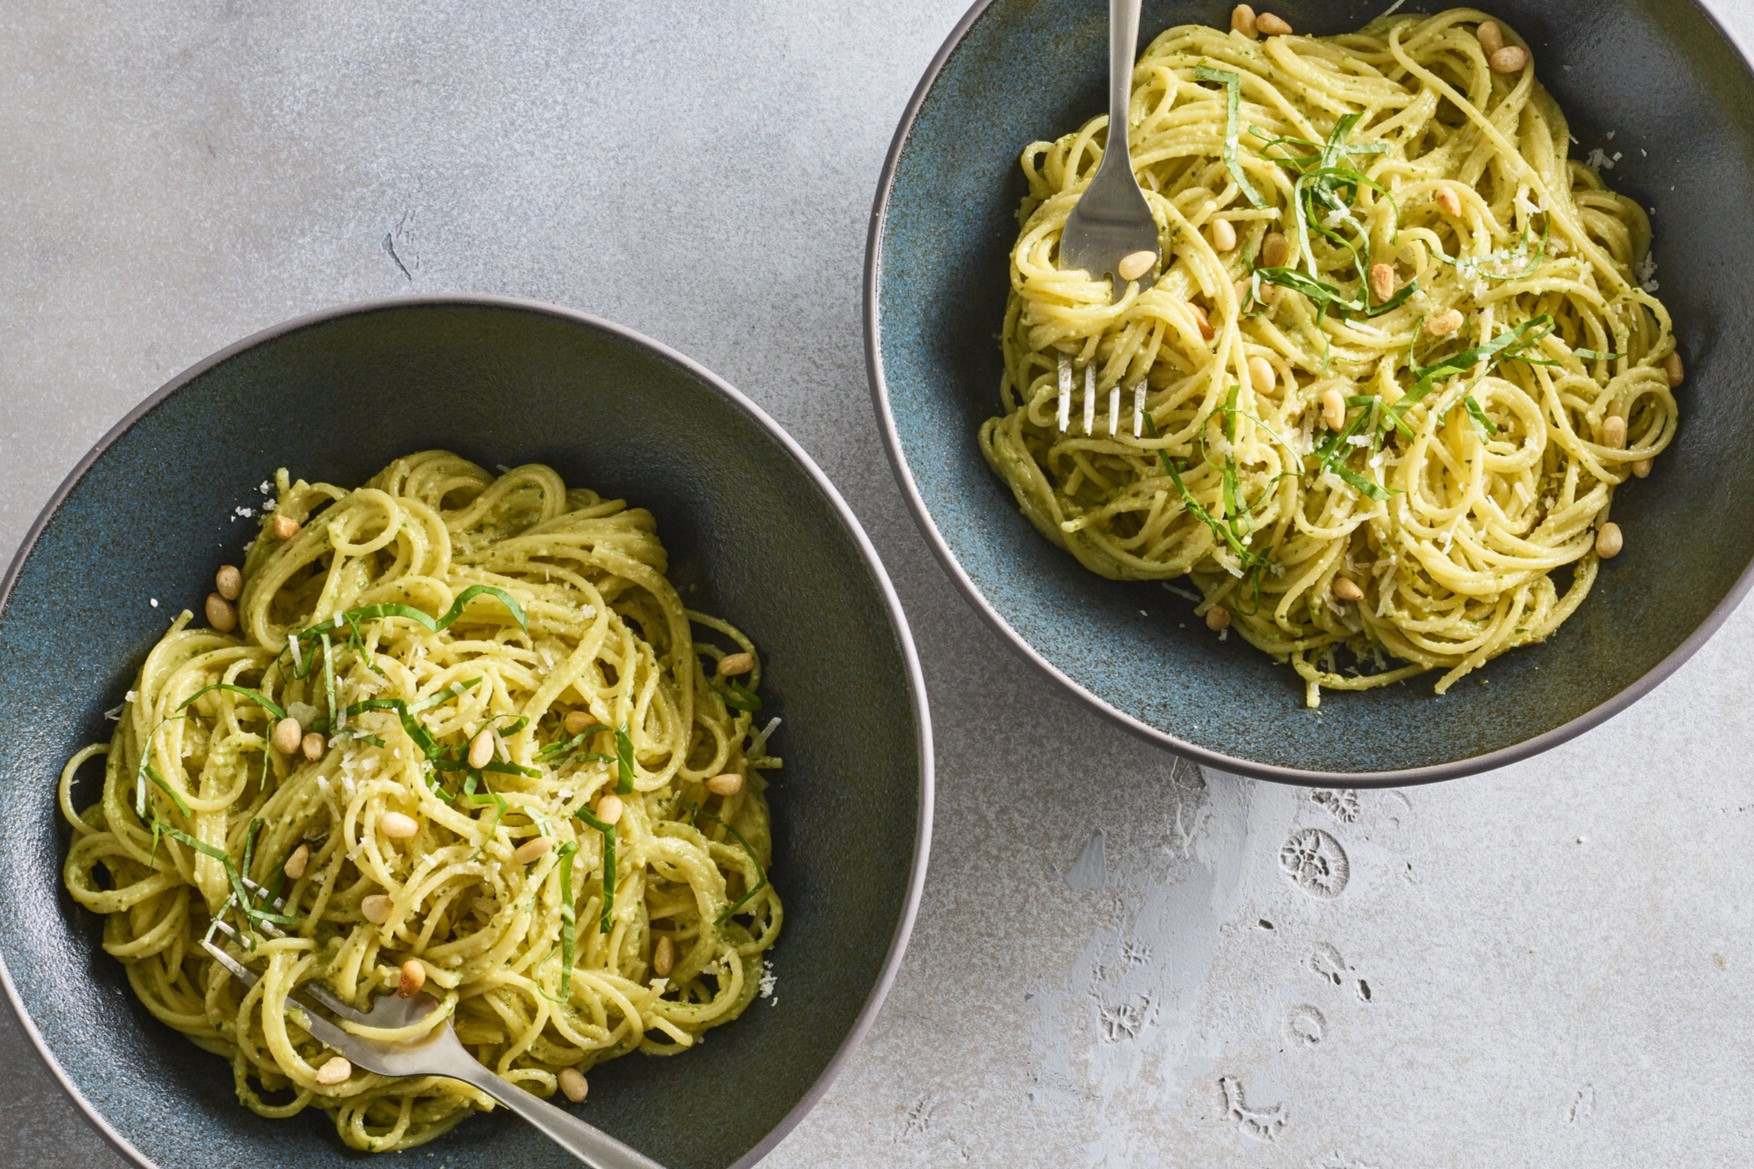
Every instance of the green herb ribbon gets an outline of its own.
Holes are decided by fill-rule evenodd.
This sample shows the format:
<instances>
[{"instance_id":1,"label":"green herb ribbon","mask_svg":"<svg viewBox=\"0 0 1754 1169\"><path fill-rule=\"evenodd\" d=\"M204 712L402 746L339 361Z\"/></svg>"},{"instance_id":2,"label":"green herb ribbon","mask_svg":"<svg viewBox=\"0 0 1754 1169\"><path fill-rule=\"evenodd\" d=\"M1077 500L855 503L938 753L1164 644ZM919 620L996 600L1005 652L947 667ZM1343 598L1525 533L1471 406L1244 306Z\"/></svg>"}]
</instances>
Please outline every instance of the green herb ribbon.
<instances>
[{"instance_id":1,"label":"green herb ribbon","mask_svg":"<svg viewBox=\"0 0 1754 1169\"><path fill-rule=\"evenodd\" d=\"M1238 148L1238 130L1241 79L1237 73L1202 65L1195 69L1196 80L1215 82L1224 85L1226 92L1226 126L1222 158L1230 175L1247 201L1256 208L1265 207L1265 202L1248 180L1240 163Z\"/></svg>"}]
</instances>

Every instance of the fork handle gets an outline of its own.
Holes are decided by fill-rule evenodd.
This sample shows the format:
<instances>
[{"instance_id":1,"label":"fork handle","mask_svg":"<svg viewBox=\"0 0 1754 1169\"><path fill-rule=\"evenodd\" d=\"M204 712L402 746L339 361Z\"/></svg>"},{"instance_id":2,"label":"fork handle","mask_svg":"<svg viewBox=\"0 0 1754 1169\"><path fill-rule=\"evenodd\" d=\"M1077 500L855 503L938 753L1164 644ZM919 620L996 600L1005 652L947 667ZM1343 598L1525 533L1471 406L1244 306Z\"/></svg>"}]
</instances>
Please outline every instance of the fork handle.
<instances>
[{"instance_id":1,"label":"fork handle","mask_svg":"<svg viewBox=\"0 0 1754 1169\"><path fill-rule=\"evenodd\" d=\"M1115 165L1130 164L1128 144L1128 125L1133 71L1141 14L1141 0L1109 0L1110 55L1109 125L1102 166L1108 166L1112 159Z\"/></svg>"},{"instance_id":2,"label":"fork handle","mask_svg":"<svg viewBox=\"0 0 1754 1169\"><path fill-rule=\"evenodd\" d=\"M537 1128L551 1140L594 1169L665 1169L660 1164L562 1109L510 1083L477 1064L477 1072L459 1072L456 1076L484 1092Z\"/></svg>"}]
</instances>

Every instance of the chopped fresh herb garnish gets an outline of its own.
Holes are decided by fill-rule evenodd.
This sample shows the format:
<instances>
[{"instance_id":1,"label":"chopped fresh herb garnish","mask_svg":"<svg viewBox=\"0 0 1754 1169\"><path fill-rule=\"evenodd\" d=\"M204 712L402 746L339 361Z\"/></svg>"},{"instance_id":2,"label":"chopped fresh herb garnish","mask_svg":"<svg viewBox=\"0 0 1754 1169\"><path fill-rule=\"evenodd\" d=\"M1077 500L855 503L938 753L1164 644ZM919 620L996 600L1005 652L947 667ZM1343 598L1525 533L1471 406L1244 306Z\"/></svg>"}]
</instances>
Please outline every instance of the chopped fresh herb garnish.
<instances>
[{"instance_id":1,"label":"chopped fresh herb garnish","mask_svg":"<svg viewBox=\"0 0 1754 1169\"><path fill-rule=\"evenodd\" d=\"M202 686L179 704L176 709L181 712L205 694L216 691L221 691L235 694L256 704L278 720L286 718L286 712L281 706L258 690L229 683L217 682Z\"/></svg>"},{"instance_id":2,"label":"chopped fresh herb garnish","mask_svg":"<svg viewBox=\"0 0 1754 1169\"><path fill-rule=\"evenodd\" d=\"M1357 434L1374 414L1377 399L1373 396L1366 396L1366 408L1361 408L1340 431L1332 433L1326 441L1312 453L1318 462L1318 469L1331 471L1349 486L1375 500L1387 500L1392 493L1372 480L1350 469L1344 462L1350 449L1349 440Z\"/></svg>"},{"instance_id":3,"label":"chopped fresh herb garnish","mask_svg":"<svg viewBox=\"0 0 1754 1169\"><path fill-rule=\"evenodd\" d=\"M1256 274L1265 281L1285 287L1300 293L1324 310L1335 309L1343 316L1373 318L1398 308L1417 291L1417 280L1409 281L1386 300L1373 305L1367 304L1365 300L1348 296L1335 286L1290 267L1256 268Z\"/></svg>"},{"instance_id":4,"label":"chopped fresh herb garnish","mask_svg":"<svg viewBox=\"0 0 1754 1169\"><path fill-rule=\"evenodd\" d=\"M754 851L739 831L728 822L710 813L697 808L697 815L720 825L734 839L754 866L758 875L757 881L746 890L743 895L725 909L714 922L721 927L734 916L768 885L768 877Z\"/></svg>"},{"instance_id":5,"label":"chopped fresh herb garnish","mask_svg":"<svg viewBox=\"0 0 1754 1169\"><path fill-rule=\"evenodd\" d=\"M574 814L601 834L603 841L602 905L600 931L606 934L612 930L612 914L616 884L615 837L616 827L600 819L582 806Z\"/></svg>"},{"instance_id":6,"label":"chopped fresh herb garnish","mask_svg":"<svg viewBox=\"0 0 1754 1169\"><path fill-rule=\"evenodd\" d=\"M560 909L562 970L560 988L561 995L566 996L569 992L575 958L576 940L576 921L572 882L573 861L578 847L576 841L568 841L559 848L557 867L561 901Z\"/></svg>"},{"instance_id":7,"label":"chopped fresh herb garnish","mask_svg":"<svg viewBox=\"0 0 1754 1169\"><path fill-rule=\"evenodd\" d=\"M751 688L735 680L715 679L713 685L729 708L748 713L758 713L762 705L761 699Z\"/></svg>"},{"instance_id":8,"label":"chopped fresh herb garnish","mask_svg":"<svg viewBox=\"0 0 1754 1169\"><path fill-rule=\"evenodd\" d=\"M1414 370L1415 384L1388 410L1387 421L1405 434L1411 434L1403 420L1405 415L1431 392L1439 380L1472 370L1475 366L1485 362L1485 373L1499 362L1519 359L1555 326L1554 318L1546 313L1524 321L1487 342L1449 355L1428 366Z\"/></svg>"},{"instance_id":9,"label":"chopped fresh herb garnish","mask_svg":"<svg viewBox=\"0 0 1754 1169\"><path fill-rule=\"evenodd\" d=\"M594 724L567 739L555 741L538 750L536 757L540 760L560 762L570 758L577 752L581 752L597 734L610 729L600 724ZM593 752L584 757L591 760L613 762L616 757Z\"/></svg>"},{"instance_id":10,"label":"chopped fresh herb garnish","mask_svg":"<svg viewBox=\"0 0 1754 1169\"><path fill-rule=\"evenodd\" d=\"M1585 360L1613 360L1626 358L1627 354L1616 352L1602 351L1584 347L1578 347L1571 350L1574 355Z\"/></svg>"},{"instance_id":11,"label":"chopped fresh herb garnish","mask_svg":"<svg viewBox=\"0 0 1754 1169\"><path fill-rule=\"evenodd\" d=\"M192 814L190 807L181 796L150 763L146 763L143 756L142 766L145 775L150 782L161 790L168 796L183 815L188 816Z\"/></svg>"},{"instance_id":12,"label":"chopped fresh herb garnish","mask_svg":"<svg viewBox=\"0 0 1754 1169\"><path fill-rule=\"evenodd\" d=\"M504 797L487 787L485 777L477 770L470 770L455 802L470 807L485 807L492 806L495 810L488 820L485 834L481 843L472 855L477 855L493 837L509 806Z\"/></svg>"},{"instance_id":13,"label":"chopped fresh herb garnish","mask_svg":"<svg viewBox=\"0 0 1754 1169\"><path fill-rule=\"evenodd\" d=\"M1251 205L1258 208L1266 206L1265 202L1248 180L1240 162L1238 148L1238 128L1241 79L1237 73L1202 65L1195 69L1196 80L1215 82L1224 85L1226 92L1226 125L1221 157L1239 190Z\"/></svg>"},{"instance_id":14,"label":"chopped fresh herb garnish","mask_svg":"<svg viewBox=\"0 0 1754 1169\"><path fill-rule=\"evenodd\" d=\"M155 834L159 832L221 863L232 891L231 901L254 927L264 922L282 925L296 924L298 919L290 915L265 910L255 905L243 881L238 867L227 852L200 840L172 826L155 821L154 826Z\"/></svg>"},{"instance_id":15,"label":"chopped fresh herb garnish","mask_svg":"<svg viewBox=\"0 0 1754 1169\"><path fill-rule=\"evenodd\" d=\"M617 776L617 791L621 794L631 793L634 786L634 773L633 746L625 723L616 729L614 734L616 750Z\"/></svg>"},{"instance_id":16,"label":"chopped fresh herb garnish","mask_svg":"<svg viewBox=\"0 0 1754 1169\"><path fill-rule=\"evenodd\" d=\"M1472 394L1464 395L1463 403L1467 412L1473 420L1487 436L1497 433L1498 427L1492 422L1479 402L1474 398Z\"/></svg>"},{"instance_id":17,"label":"chopped fresh herb garnish","mask_svg":"<svg viewBox=\"0 0 1754 1169\"><path fill-rule=\"evenodd\" d=\"M520 629L528 630L527 616L521 605L506 591L494 586L477 584L464 588L444 615L436 618L413 606L396 602L380 602L357 607L336 614L292 635L291 640L303 640L321 637L328 631L349 627L357 631L357 624L363 621L395 617L407 619L435 633L443 632L460 619L470 602L480 596L489 596L499 601L508 611Z\"/></svg>"},{"instance_id":18,"label":"chopped fresh herb garnish","mask_svg":"<svg viewBox=\"0 0 1754 1169\"><path fill-rule=\"evenodd\" d=\"M1229 526L1215 518L1192 494L1167 452L1159 447L1156 453L1161 465L1177 489L1185 510L1203 522L1218 541L1224 543L1245 566L1252 565L1263 558L1247 548ZM1160 437L1154 421L1148 413L1141 416L1143 428L1148 436L1154 439Z\"/></svg>"},{"instance_id":19,"label":"chopped fresh herb garnish","mask_svg":"<svg viewBox=\"0 0 1754 1169\"><path fill-rule=\"evenodd\" d=\"M408 713L417 713L460 696L480 683L482 678L476 677L449 686L423 699L419 699L408 705Z\"/></svg>"},{"instance_id":20,"label":"chopped fresh herb garnish","mask_svg":"<svg viewBox=\"0 0 1754 1169\"><path fill-rule=\"evenodd\" d=\"M1411 281L1382 302L1372 304L1367 271L1370 265L1370 236L1352 212L1361 189L1376 191L1399 215L1391 192L1347 161L1352 155L1382 153L1386 144L1348 144L1345 140L1362 116L1355 112L1338 119L1326 142L1270 136L1251 126L1250 132L1263 140L1262 154L1296 173L1292 201L1297 241L1294 255L1308 261L1308 272L1296 272L1295 267L1255 269L1257 277L1295 290L1316 303L1323 314L1331 309L1347 316L1375 317L1401 306L1417 289L1417 281ZM1347 296L1335 286L1318 278L1314 255L1309 245L1312 232L1348 253L1361 288L1357 296ZM1292 154L1286 144L1307 148L1310 153ZM1335 229L1342 224L1351 230L1351 239ZM1285 152L1276 156L1268 152L1277 148Z\"/></svg>"}]
</instances>

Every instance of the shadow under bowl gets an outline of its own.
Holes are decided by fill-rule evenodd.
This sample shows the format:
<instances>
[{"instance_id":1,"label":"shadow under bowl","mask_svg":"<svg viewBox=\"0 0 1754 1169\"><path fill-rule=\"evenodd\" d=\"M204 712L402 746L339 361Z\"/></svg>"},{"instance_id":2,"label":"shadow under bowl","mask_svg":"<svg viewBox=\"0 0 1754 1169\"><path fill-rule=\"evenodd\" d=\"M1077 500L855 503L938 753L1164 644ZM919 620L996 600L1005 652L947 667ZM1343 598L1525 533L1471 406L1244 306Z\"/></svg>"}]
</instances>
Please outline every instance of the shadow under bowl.
<instances>
[{"instance_id":1,"label":"shadow under bowl","mask_svg":"<svg viewBox=\"0 0 1754 1169\"><path fill-rule=\"evenodd\" d=\"M119 701L145 652L184 606L199 610L219 562L236 562L259 522L233 511L262 504L258 486L280 466L309 479L357 485L397 455L446 447L486 465L549 462L568 480L651 509L671 557L671 576L691 605L732 618L761 648L783 770L774 776L775 881L785 899L786 927L772 958L779 1002L760 1001L693 1051L670 1059L631 1055L594 1070L586 1119L675 1169L750 1165L799 1120L865 1029L894 976L918 902L929 840L932 754L923 686L905 620L880 562L845 503L801 449L737 391L679 355L609 323L546 306L488 298L439 298L371 304L290 322L239 343L171 382L110 433L64 484L24 543L0 593L0 724L9 747L0 760L0 950L12 1002L53 1070L99 1128L138 1165L196 1169L279 1163L315 1169L362 1165L316 1109L286 1122L262 1119L235 1102L230 1067L151 1018L130 992L121 965L100 950L98 922L64 895L60 873L69 834L55 806L60 765L80 745L110 736L103 711ZM571 1157L504 1112L470 1118L431 1146L373 1159L372 1165L573 1166Z\"/></svg>"},{"instance_id":2,"label":"shadow under bowl","mask_svg":"<svg viewBox=\"0 0 1754 1169\"><path fill-rule=\"evenodd\" d=\"M1340 786L1383 786L1448 778L1500 766L1558 744L1622 709L1671 673L1719 626L1749 586L1754 536L1754 406L1739 373L1754 364L1754 233L1723 230L1725 210L1754 191L1754 81L1737 47L1701 6L1669 0L1510 0L1487 7L1530 41L1539 78L1566 110L1581 152L1599 144L1618 157L1609 181L1653 210L1660 291L1674 318L1688 366L1679 436L1648 478L1618 491L1613 514L1626 533L1626 551L1604 569L1583 607L1548 641L1500 657L1436 698L1431 675L1379 691L1326 693L1319 712L1303 708L1301 679L1236 637L1217 641L1193 615L1193 605L1151 582L1115 582L1091 574L1036 533L978 451L977 429L998 407L1001 326L1023 182L1016 160L1026 143L1067 133L1106 108L1106 10L1087 0L981 0L953 31L908 105L881 177L870 230L865 289L866 345L874 396L895 471L927 539L971 603L1028 658L1097 709L1139 733L1205 764L1277 781ZM1334 33L1361 27L1385 7L1379 0L1294 0L1270 5L1301 32ZM1231 3L1144 3L1140 47L1168 25L1195 21L1228 28Z\"/></svg>"}]
</instances>

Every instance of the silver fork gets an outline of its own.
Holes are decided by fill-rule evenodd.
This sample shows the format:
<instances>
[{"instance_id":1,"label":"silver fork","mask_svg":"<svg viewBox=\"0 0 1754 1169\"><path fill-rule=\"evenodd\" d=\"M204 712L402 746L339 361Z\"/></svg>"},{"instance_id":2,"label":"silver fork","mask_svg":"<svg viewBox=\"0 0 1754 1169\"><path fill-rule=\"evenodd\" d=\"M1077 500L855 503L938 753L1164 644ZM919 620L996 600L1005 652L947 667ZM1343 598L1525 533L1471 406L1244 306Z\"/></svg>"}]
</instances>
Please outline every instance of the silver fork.
<instances>
[{"instance_id":1,"label":"silver fork","mask_svg":"<svg viewBox=\"0 0 1754 1169\"><path fill-rule=\"evenodd\" d=\"M313 1038L369 1072L395 1077L430 1075L455 1079L477 1088L537 1128L551 1140L594 1169L664 1169L658 1163L567 1112L527 1092L485 1068L464 1049L450 1022L417 1043L390 1043L355 1035L316 1011L319 1006L343 1022L374 1028L401 1028L417 1022L440 1004L425 993L405 999L394 993L378 995L364 1013L353 1008L317 982L304 983L294 995L303 1017L296 1020ZM246 986L254 986L258 976L208 936L200 942L207 953ZM216 917L212 925L232 939L242 941L234 927ZM256 894L266 896L267 891L246 877L245 884ZM263 932L284 937L273 925L263 923Z\"/></svg>"},{"instance_id":2,"label":"silver fork","mask_svg":"<svg viewBox=\"0 0 1754 1169\"><path fill-rule=\"evenodd\" d=\"M1058 362L1057 424L1061 434L1071 430L1075 388L1074 366L1068 357L1060 354ZM1095 363L1083 366L1082 383L1082 430L1087 435L1095 434L1098 415L1098 397ZM1132 435L1136 438L1142 435L1147 390L1143 380L1131 387L1130 418ZM1106 406L1106 431L1113 438L1119 432L1123 395L1121 386L1117 384L1109 389Z\"/></svg>"},{"instance_id":3,"label":"silver fork","mask_svg":"<svg viewBox=\"0 0 1754 1169\"><path fill-rule=\"evenodd\" d=\"M1140 19L1141 0L1110 0L1110 103L1106 145L1099 167L1068 219L1060 243L1060 266L1111 277L1111 300L1120 300L1129 281L1153 278L1160 261L1157 225L1132 170L1128 145L1128 116L1133 67Z\"/></svg>"}]
</instances>

